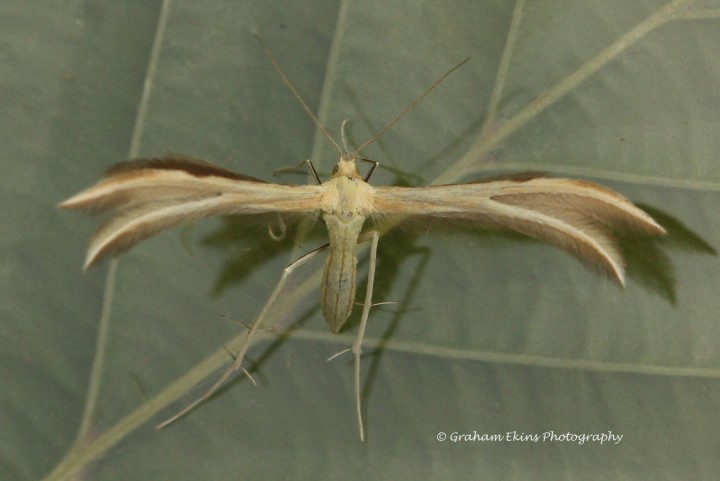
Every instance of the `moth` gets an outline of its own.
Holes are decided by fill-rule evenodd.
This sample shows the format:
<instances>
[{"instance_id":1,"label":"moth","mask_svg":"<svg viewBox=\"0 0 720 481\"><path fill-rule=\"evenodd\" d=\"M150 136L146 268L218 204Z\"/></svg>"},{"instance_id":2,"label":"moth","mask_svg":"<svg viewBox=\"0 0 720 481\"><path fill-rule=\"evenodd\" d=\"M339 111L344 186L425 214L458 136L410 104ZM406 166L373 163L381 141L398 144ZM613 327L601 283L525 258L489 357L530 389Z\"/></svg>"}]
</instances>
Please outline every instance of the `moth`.
<instances>
[{"instance_id":1,"label":"moth","mask_svg":"<svg viewBox=\"0 0 720 481\"><path fill-rule=\"evenodd\" d=\"M666 231L654 219L621 195L597 184L577 179L553 178L527 174L479 180L471 183L414 187L372 186L368 181L376 162L365 177L360 174L356 161L365 160L360 151L377 139L458 66L449 71L407 109L358 149L340 148L295 90L266 48L275 68L311 117L339 151L339 159L329 180L322 182L308 160L316 185L278 184L243 175L203 160L175 155L122 162L112 167L98 183L61 203L60 208L111 213L91 239L85 263L86 268L106 257L125 251L144 239L166 229L211 216L273 214L318 215L327 227L329 241L321 291L322 311L332 333L338 333L351 313L355 302L357 251L358 240L368 219L394 222L406 219L460 222L509 230L549 243L567 251L584 263L604 273L619 284L624 285L623 261L614 232L632 230L651 235L662 235ZM364 439L359 389L361 345L371 303L378 235L377 231L369 231L366 235L371 241L368 287L358 334L352 349L355 356L355 398L360 437ZM211 395L240 364L243 356L239 355L222 378L202 397L161 425L171 422ZM282 279L304 261L304 257L287 268Z\"/></svg>"}]
</instances>

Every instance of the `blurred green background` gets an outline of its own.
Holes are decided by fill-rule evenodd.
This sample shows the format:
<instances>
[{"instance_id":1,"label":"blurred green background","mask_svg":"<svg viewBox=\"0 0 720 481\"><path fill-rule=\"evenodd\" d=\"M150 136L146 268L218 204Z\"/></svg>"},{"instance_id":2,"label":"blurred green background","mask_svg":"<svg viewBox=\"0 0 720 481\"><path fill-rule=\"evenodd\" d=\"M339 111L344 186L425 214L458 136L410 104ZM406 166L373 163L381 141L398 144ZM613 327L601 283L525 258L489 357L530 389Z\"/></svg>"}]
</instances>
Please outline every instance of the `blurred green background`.
<instances>
[{"instance_id":1,"label":"blurred green background","mask_svg":"<svg viewBox=\"0 0 720 481\"><path fill-rule=\"evenodd\" d=\"M720 1L408 1L95 1L33 2L6 0L0 6L0 190L3 233L0 237L0 480L60 479L56 466L73 453L67 479L119 480L350 479L464 479L482 472L484 479L718 479L720 350L718 242L720 91ZM215 219L157 236L125 255L112 272L106 264L81 275L84 247L98 221L54 208L58 202L94 182L106 167L133 154L148 156L170 151L195 155L251 176L272 180L272 171L311 157L326 176L337 157L275 73L252 34L261 35L300 92L337 138L341 120L352 119L352 139L361 144L462 58L472 59L364 154L391 168L376 172L371 183L431 182L441 175L467 181L488 171L533 170L587 178L615 189L652 210L673 233L666 240L627 239L630 277L624 291L558 250L526 240L435 228L389 234L380 240L376 301L396 301L371 313L363 372L367 443L359 443L355 424L351 356L324 361L351 343L359 308L342 336L330 335L317 308L319 293L291 296L320 266L320 261L297 272L273 320L300 329L252 346L247 363L259 385L239 379L180 422L161 432L152 428L162 415L136 428L120 421L157 401L154 396L243 329L222 316L251 323L293 256L325 242L311 235L293 255L291 243L274 244L263 227ZM557 442L438 442L438 432L483 433L622 433L620 444ZM102 311L107 316L107 342L98 355L97 341ZM92 364L98 366L98 390L88 398ZM89 398L93 412L73 449ZM279 178L283 182L307 182L304 175ZM485 150L471 150L484 131ZM503 138L493 136L508 125L517 126ZM169 414L192 398L188 396L163 413Z\"/></svg>"}]
</instances>

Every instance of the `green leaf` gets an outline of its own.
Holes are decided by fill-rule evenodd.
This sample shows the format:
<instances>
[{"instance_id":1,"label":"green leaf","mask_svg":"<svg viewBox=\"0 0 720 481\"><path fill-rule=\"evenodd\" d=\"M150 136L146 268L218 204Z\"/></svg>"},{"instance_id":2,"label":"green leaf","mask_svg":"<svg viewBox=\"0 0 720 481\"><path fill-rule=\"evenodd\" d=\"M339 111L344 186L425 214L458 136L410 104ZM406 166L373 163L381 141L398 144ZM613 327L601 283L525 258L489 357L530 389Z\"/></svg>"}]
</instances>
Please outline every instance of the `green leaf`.
<instances>
[{"instance_id":1,"label":"green leaf","mask_svg":"<svg viewBox=\"0 0 720 481\"><path fill-rule=\"evenodd\" d=\"M488 479L713 479L718 469L720 330L717 326L718 159L720 4L715 1L389 1L344 2L116 1L42 3L9 0L0 9L3 174L0 288L3 376L0 392L0 479L352 479L467 478L480 472ZM260 35L303 97L337 139L342 119L352 119L351 138L359 145L390 121L438 78L467 56L472 58L364 154L392 168L376 172L371 183L381 185L404 179L456 182L491 172L522 169L589 178L653 209L673 227L670 241L632 245L628 287L623 291L554 248L517 239L430 228L419 236L395 231L380 239L376 301L395 301L371 312L363 365L363 396L367 443L358 440L354 409L351 355L324 361L351 344L360 309L341 336L330 335L318 310L317 262L295 272L271 317L280 327L299 326L280 338L268 332L250 350L247 364L258 386L240 377L178 423L158 432L152 427L199 395L221 374L208 368L231 362L222 348L245 330L222 316L251 324L290 261L325 241L309 236L298 249L278 249L264 227L237 228L237 243L226 243L227 226L218 219L160 235L142 244L114 264L80 275L84 245L97 221L55 210L56 203L92 183L110 164L129 157L173 151L201 157L252 176L272 180L272 171L311 158L325 176L338 157L280 80L252 34ZM557 434L622 434L620 443L563 441L437 441L438 433L542 435ZM192 394L176 399L200 379Z\"/></svg>"}]
</instances>

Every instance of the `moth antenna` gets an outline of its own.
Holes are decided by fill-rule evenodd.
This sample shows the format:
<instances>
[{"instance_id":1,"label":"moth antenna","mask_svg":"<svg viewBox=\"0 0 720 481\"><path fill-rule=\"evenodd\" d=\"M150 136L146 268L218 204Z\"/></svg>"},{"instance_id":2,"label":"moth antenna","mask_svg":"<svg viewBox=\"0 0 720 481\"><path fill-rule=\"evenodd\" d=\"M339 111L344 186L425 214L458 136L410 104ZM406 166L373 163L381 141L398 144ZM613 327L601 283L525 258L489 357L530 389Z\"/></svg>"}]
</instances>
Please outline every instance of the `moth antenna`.
<instances>
[{"instance_id":1,"label":"moth antenna","mask_svg":"<svg viewBox=\"0 0 720 481\"><path fill-rule=\"evenodd\" d=\"M419 103L442 83L447 77L471 59L468 57L449 70L424 92L418 97L398 115L384 127L376 133L367 141L354 151L354 155L358 155L361 150L376 141L395 125L400 119L416 108Z\"/></svg>"},{"instance_id":2,"label":"moth antenna","mask_svg":"<svg viewBox=\"0 0 720 481\"><path fill-rule=\"evenodd\" d=\"M276 59L270 50L258 36L254 35L255 39L259 42L272 64L274 68L280 76L282 80L291 92L300 103L307 114L313 121L316 125L330 141L342 156L343 152L340 147L330 134L323 124L319 120L290 81L279 65Z\"/></svg>"}]
</instances>

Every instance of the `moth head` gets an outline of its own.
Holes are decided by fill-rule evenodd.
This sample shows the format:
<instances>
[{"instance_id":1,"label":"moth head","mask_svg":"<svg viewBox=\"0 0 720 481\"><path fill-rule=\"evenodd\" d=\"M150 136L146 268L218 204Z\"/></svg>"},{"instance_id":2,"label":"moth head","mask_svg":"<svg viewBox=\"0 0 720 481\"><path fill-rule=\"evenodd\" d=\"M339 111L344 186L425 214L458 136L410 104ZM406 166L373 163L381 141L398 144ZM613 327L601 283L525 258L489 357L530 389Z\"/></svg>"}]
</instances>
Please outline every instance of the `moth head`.
<instances>
[{"instance_id":1,"label":"moth head","mask_svg":"<svg viewBox=\"0 0 720 481\"><path fill-rule=\"evenodd\" d=\"M355 162L355 155L345 153L341 155L337 165L333 168L332 173L332 178L345 177L357 178L361 178Z\"/></svg>"}]
</instances>

